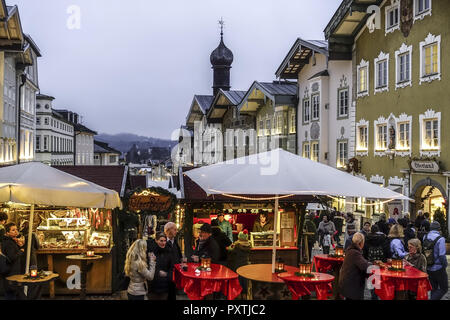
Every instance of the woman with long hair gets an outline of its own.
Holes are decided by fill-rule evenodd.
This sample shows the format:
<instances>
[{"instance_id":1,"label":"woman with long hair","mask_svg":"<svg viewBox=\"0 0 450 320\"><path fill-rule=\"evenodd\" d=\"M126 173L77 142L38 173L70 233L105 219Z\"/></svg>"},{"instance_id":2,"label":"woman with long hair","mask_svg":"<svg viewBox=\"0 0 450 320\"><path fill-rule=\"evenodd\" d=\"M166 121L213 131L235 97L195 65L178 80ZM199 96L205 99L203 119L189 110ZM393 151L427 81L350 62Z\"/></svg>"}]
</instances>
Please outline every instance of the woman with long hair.
<instances>
[{"instance_id":1,"label":"woman with long hair","mask_svg":"<svg viewBox=\"0 0 450 320\"><path fill-rule=\"evenodd\" d=\"M127 291L129 301L130 300L145 300L145 297L148 291L146 280L153 280L155 272L156 258L153 253L150 252L147 259L147 243L145 240L139 239L132 244L126 255L126 258L124 270L125 274L131 279ZM150 263L148 265L148 259Z\"/></svg>"},{"instance_id":2,"label":"woman with long hair","mask_svg":"<svg viewBox=\"0 0 450 320\"><path fill-rule=\"evenodd\" d=\"M390 229L388 237L390 241L390 250L391 258L394 259L404 259L408 252L406 252L405 247L404 240L403 242L404 235L403 228L402 226L398 224L394 224Z\"/></svg>"}]
</instances>

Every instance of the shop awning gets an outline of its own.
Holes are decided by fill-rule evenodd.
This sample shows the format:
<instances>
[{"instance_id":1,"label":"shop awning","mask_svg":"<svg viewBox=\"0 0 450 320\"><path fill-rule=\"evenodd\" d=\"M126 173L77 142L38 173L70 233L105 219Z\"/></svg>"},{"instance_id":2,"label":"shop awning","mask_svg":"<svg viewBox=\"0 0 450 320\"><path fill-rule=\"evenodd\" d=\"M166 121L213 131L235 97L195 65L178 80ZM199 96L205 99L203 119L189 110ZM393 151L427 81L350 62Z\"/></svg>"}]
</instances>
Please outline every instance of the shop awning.
<instances>
[{"instance_id":1,"label":"shop awning","mask_svg":"<svg viewBox=\"0 0 450 320\"><path fill-rule=\"evenodd\" d=\"M10 202L28 204L89 208L105 208L112 209L121 206L121 201L117 192L100 186L91 182L61 171L39 162L32 162L0 168L0 203Z\"/></svg>"},{"instance_id":2,"label":"shop awning","mask_svg":"<svg viewBox=\"0 0 450 320\"><path fill-rule=\"evenodd\" d=\"M185 174L201 187L208 194L241 195L305 195L347 197L363 197L371 199L390 199L411 200L404 195L374 184L332 167L310 160L280 149L275 150L231 160L187 171Z\"/></svg>"},{"instance_id":3,"label":"shop awning","mask_svg":"<svg viewBox=\"0 0 450 320\"><path fill-rule=\"evenodd\" d=\"M317 203L308 203L306 209L307 210L315 210L320 211L325 210L329 210L331 209L321 204Z\"/></svg>"}]
</instances>

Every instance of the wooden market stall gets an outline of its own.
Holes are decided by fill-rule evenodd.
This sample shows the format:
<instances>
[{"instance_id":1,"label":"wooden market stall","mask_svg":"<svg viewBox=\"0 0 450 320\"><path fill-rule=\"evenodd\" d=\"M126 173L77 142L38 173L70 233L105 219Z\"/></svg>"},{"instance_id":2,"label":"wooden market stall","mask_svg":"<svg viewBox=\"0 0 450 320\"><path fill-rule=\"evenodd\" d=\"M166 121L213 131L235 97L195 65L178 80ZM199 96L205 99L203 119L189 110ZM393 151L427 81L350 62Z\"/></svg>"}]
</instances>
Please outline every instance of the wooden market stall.
<instances>
[{"instance_id":1,"label":"wooden market stall","mask_svg":"<svg viewBox=\"0 0 450 320\"><path fill-rule=\"evenodd\" d=\"M272 260L272 249L273 232L253 232L253 227L260 214L264 212L268 215L269 221L274 222L274 201L262 196L253 195L232 198L222 195L208 195L194 182L186 175L181 175L181 184L183 188L184 198L180 200L181 210L177 211L180 216L176 219L184 222L183 228L185 251L185 255L189 257L192 252L192 248L198 236L198 229L202 223L208 223L217 218L218 213L223 213L232 226L234 239L235 241L240 230L248 229L252 246L250 260L252 264L270 264ZM277 225L277 259L281 258L287 265L297 266L300 259L300 251L299 247L301 236L300 228L307 203L315 200L312 196L293 196L280 199L279 218ZM192 168L183 168L185 172ZM261 197L265 200L257 200Z\"/></svg>"}]
</instances>

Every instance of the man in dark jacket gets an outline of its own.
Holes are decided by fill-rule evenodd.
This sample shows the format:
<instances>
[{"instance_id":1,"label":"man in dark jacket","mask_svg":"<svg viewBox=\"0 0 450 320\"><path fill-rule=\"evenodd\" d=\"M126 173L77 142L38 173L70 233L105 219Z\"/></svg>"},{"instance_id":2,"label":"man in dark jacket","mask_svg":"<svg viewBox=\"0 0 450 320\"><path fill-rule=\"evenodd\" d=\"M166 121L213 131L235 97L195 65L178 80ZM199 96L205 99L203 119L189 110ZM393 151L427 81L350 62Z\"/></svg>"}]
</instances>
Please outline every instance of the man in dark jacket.
<instances>
[{"instance_id":1,"label":"man in dark jacket","mask_svg":"<svg viewBox=\"0 0 450 320\"><path fill-rule=\"evenodd\" d=\"M215 240L211 237L212 233L212 229L210 224L206 223L201 226L200 231L199 239L193 254L191 257L194 262L198 262L202 256L206 256L211 258L211 262L216 264L220 262L220 250L219 246Z\"/></svg>"},{"instance_id":2,"label":"man in dark jacket","mask_svg":"<svg viewBox=\"0 0 450 320\"><path fill-rule=\"evenodd\" d=\"M178 232L176 224L172 222L167 222L164 227L164 232L167 237L167 241L166 246L172 255L173 264L177 264L181 263L182 256L180 248L176 239L177 232ZM172 280L169 284L169 291L168 300L176 300L176 285Z\"/></svg>"},{"instance_id":3,"label":"man in dark jacket","mask_svg":"<svg viewBox=\"0 0 450 320\"><path fill-rule=\"evenodd\" d=\"M10 268L9 272L6 276L11 276L21 274L21 256L25 253L23 248L24 243L23 239L16 239L19 233L17 227L14 223L9 223L5 225L5 234L2 241L2 252L9 260L10 264ZM25 298L25 296L22 288L13 285L7 281L5 281L5 300L20 300Z\"/></svg>"},{"instance_id":4,"label":"man in dark jacket","mask_svg":"<svg viewBox=\"0 0 450 320\"><path fill-rule=\"evenodd\" d=\"M339 285L338 285L340 294L344 296L348 300L364 300L364 295L365 281L368 268L371 264L363 257L362 250L364 246L364 237L360 232L353 234L351 246L346 251L345 257L339 275Z\"/></svg>"},{"instance_id":5,"label":"man in dark jacket","mask_svg":"<svg viewBox=\"0 0 450 320\"><path fill-rule=\"evenodd\" d=\"M379 231L384 233L387 236L389 232L389 227L387 222L386 221L386 216L385 214L381 214L380 219L376 224L378 225Z\"/></svg>"},{"instance_id":6,"label":"man in dark jacket","mask_svg":"<svg viewBox=\"0 0 450 320\"><path fill-rule=\"evenodd\" d=\"M220 251L219 264L226 265L227 257L227 252L226 248L232 244L232 243L226 234L222 231L220 227L217 219L215 219L211 221L212 233L212 238L215 240L219 247Z\"/></svg>"},{"instance_id":7,"label":"man in dark jacket","mask_svg":"<svg viewBox=\"0 0 450 320\"><path fill-rule=\"evenodd\" d=\"M305 237L307 237L307 241L309 258L311 261L312 255L312 249L317 239L317 230L316 226L313 221L313 214L306 214L305 216L304 227L303 232L308 233L310 234Z\"/></svg>"}]
</instances>

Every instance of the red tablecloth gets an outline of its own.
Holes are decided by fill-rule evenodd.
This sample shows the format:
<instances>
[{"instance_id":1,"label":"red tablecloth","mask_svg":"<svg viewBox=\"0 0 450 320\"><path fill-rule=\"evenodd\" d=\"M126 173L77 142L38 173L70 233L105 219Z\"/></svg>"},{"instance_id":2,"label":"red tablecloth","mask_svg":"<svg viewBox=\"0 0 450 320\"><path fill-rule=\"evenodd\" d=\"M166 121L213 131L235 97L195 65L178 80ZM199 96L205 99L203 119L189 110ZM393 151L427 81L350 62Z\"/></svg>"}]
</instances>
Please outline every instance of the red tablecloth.
<instances>
[{"instance_id":1,"label":"red tablecloth","mask_svg":"<svg viewBox=\"0 0 450 320\"><path fill-rule=\"evenodd\" d=\"M298 300L300 296L311 295L312 290L316 292L317 298L319 300L327 300L328 296L332 296L332 284L331 284L334 280L334 276L328 274L312 272L315 276L314 278L302 277L296 276L295 273L289 272L277 274L286 284L292 294L292 300Z\"/></svg>"},{"instance_id":2,"label":"red tablecloth","mask_svg":"<svg viewBox=\"0 0 450 320\"><path fill-rule=\"evenodd\" d=\"M184 291L190 300L202 300L206 296L215 292L221 292L226 296L228 300L233 300L241 293L242 289L239 283L237 274L224 266L216 264L211 264L211 271L207 272L195 273L195 269L199 266L199 263L188 263L188 270L186 271L181 270L181 264L176 264L174 268L173 278L177 288Z\"/></svg>"},{"instance_id":3,"label":"red tablecloth","mask_svg":"<svg viewBox=\"0 0 450 320\"><path fill-rule=\"evenodd\" d=\"M380 289L375 289L375 293L383 300L393 300L395 296L395 291L411 291L417 293L417 300L428 300L428 293L431 289L431 285L428 279L428 274L410 266L405 266L405 271L403 272L390 271L384 268L379 269L380 281Z\"/></svg>"},{"instance_id":4,"label":"red tablecloth","mask_svg":"<svg viewBox=\"0 0 450 320\"><path fill-rule=\"evenodd\" d=\"M315 266L315 270L318 272L325 273L329 271L334 271L338 269L342 266L344 259L345 258L335 258L331 257L326 254L320 254L314 256L313 261Z\"/></svg>"}]
</instances>

